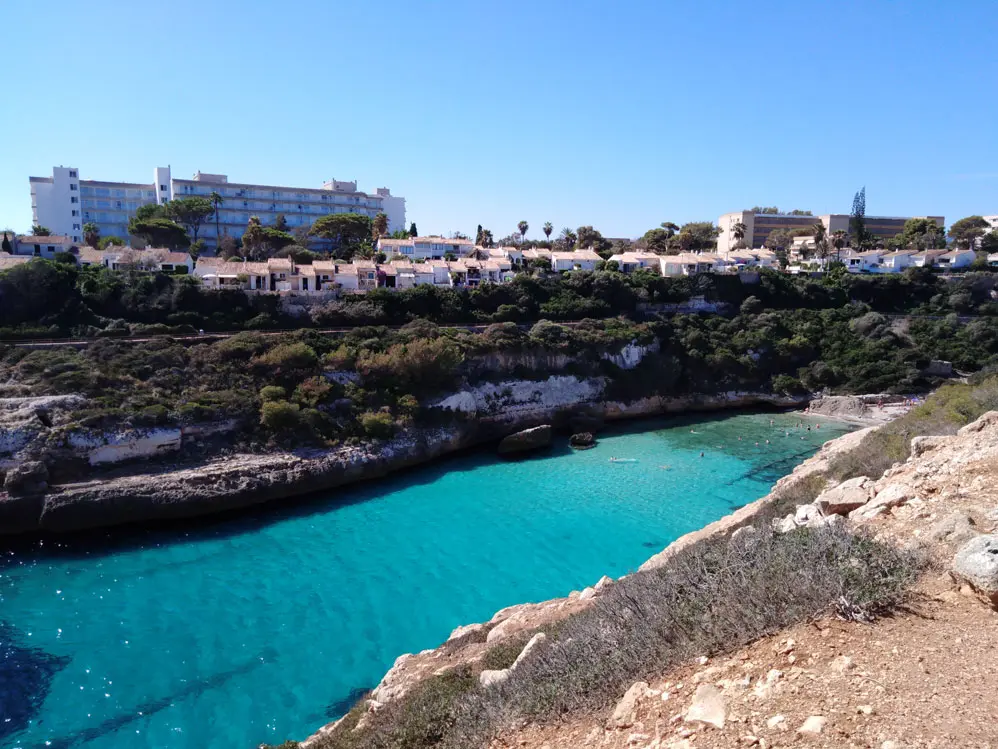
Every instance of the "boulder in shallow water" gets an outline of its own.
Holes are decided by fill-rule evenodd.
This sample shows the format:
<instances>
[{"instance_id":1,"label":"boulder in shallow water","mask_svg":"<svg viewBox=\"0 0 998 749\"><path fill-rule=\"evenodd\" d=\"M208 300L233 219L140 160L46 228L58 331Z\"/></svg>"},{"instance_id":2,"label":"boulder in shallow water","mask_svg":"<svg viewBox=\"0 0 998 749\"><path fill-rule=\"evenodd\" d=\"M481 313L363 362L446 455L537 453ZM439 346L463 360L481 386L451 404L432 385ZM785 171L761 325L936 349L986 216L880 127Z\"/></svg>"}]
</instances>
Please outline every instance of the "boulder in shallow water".
<instances>
[{"instance_id":1,"label":"boulder in shallow water","mask_svg":"<svg viewBox=\"0 0 998 749\"><path fill-rule=\"evenodd\" d=\"M526 429L508 436L501 441L498 448L498 453L502 456L510 456L545 448L550 447L553 439L553 429L551 425L543 425L537 427Z\"/></svg>"},{"instance_id":2,"label":"boulder in shallow water","mask_svg":"<svg viewBox=\"0 0 998 749\"><path fill-rule=\"evenodd\" d=\"M590 432L582 432L571 435L569 442L570 446L576 449L586 449L595 447L595 436Z\"/></svg>"}]
</instances>

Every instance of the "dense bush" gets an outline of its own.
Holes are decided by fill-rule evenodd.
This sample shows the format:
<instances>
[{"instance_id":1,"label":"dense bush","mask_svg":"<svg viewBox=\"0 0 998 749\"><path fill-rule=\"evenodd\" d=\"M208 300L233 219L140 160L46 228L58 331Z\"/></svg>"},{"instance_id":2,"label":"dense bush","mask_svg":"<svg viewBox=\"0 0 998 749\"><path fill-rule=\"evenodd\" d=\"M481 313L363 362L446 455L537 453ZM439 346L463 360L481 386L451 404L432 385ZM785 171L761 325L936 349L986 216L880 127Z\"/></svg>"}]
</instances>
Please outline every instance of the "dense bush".
<instances>
[{"instance_id":1,"label":"dense bush","mask_svg":"<svg viewBox=\"0 0 998 749\"><path fill-rule=\"evenodd\" d=\"M301 423L300 405L281 400L266 401L262 404L260 422L266 428L274 432L281 432L292 431L300 427Z\"/></svg>"},{"instance_id":2,"label":"dense bush","mask_svg":"<svg viewBox=\"0 0 998 749\"><path fill-rule=\"evenodd\" d=\"M400 325L419 318L441 323L530 322L540 319L573 320L638 314L638 310L683 301L697 295L752 316L764 310L809 309L838 309L855 302L881 313L914 312L925 315L998 315L998 303L990 296L998 287L995 274L976 271L945 280L929 270L913 268L899 275L862 276L837 268L819 280L762 270L758 283L743 283L737 275L708 275L667 279L644 269L627 275L609 268L561 273L519 274L510 284L484 284L474 289L441 288L425 285L403 290L378 289L314 307L308 318L292 318L283 312L277 295L248 295L238 290L208 290L194 277L127 271L38 260L0 272L0 317L5 335L93 335L114 320L120 321L116 335L156 330L185 331L315 326Z\"/></svg>"}]
</instances>

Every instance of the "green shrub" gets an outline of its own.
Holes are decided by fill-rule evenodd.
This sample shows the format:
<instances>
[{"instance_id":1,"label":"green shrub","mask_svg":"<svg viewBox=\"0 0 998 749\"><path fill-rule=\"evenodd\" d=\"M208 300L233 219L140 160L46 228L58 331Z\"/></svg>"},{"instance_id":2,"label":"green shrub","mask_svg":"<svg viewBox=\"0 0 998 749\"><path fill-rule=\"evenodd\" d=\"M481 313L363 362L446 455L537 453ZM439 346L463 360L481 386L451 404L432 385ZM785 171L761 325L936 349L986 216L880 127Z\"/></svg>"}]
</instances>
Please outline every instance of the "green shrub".
<instances>
[{"instance_id":1,"label":"green shrub","mask_svg":"<svg viewBox=\"0 0 998 749\"><path fill-rule=\"evenodd\" d=\"M367 380L380 387L389 387L405 391L434 392L453 384L458 366L462 360L461 350L452 340L440 339L416 339L411 342L392 345L383 353L362 353L356 364L358 372Z\"/></svg>"},{"instance_id":2,"label":"green shrub","mask_svg":"<svg viewBox=\"0 0 998 749\"><path fill-rule=\"evenodd\" d=\"M295 401L304 406L314 408L328 399L333 389L332 385L324 378L317 376L306 380L300 383L296 388L293 396Z\"/></svg>"},{"instance_id":3,"label":"green shrub","mask_svg":"<svg viewBox=\"0 0 998 749\"><path fill-rule=\"evenodd\" d=\"M137 425L147 425L151 426L167 424L169 420L169 411L164 405L152 405L142 409L134 420Z\"/></svg>"},{"instance_id":4,"label":"green shrub","mask_svg":"<svg viewBox=\"0 0 998 749\"><path fill-rule=\"evenodd\" d=\"M365 435L374 439L388 439L394 434L395 426L391 413L382 412L368 412L361 414L358 420Z\"/></svg>"},{"instance_id":5,"label":"green shrub","mask_svg":"<svg viewBox=\"0 0 998 749\"><path fill-rule=\"evenodd\" d=\"M264 402L261 407L260 414L260 424L272 432L284 432L296 430L301 426L300 406L281 400Z\"/></svg>"},{"instance_id":6,"label":"green shrub","mask_svg":"<svg viewBox=\"0 0 998 749\"><path fill-rule=\"evenodd\" d=\"M318 358L314 350L303 342L292 342L290 343L280 343L256 358L256 362L271 367L283 369L293 369L297 370L314 369L318 363Z\"/></svg>"},{"instance_id":7,"label":"green shrub","mask_svg":"<svg viewBox=\"0 0 998 749\"><path fill-rule=\"evenodd\" d=\"M262 388L259 395L262 402L279 401L285 401L287 396L285 388L279 386L269 385Z\"/></svg>"}]
</instances>

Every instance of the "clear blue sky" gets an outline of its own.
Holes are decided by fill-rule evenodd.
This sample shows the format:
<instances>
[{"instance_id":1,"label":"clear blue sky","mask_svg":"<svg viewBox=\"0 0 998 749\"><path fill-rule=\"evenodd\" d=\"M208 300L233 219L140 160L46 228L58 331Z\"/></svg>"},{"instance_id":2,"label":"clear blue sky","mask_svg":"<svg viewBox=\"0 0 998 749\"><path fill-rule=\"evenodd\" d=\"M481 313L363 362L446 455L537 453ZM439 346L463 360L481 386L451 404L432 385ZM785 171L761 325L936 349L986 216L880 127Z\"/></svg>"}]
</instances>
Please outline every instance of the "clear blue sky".
<instances>
[{"instance_id":1,"label":"clear blue sky","mask_svg":"<svg viewBox=\"0 0 998 749\"><path fill-rule=\"evenodd\" d=\"M520 0L455 2L304 0L173 0L167 3L2 0L4 104L0 128L0 227L30 227L29 175L49 176L53 164L78 166L83 178L151 182L153 167L170 164L178 177L201 171L226 173L234 181L316 187L329 178L358 180L362 190L385 186L407 198L408 215L423 233L473 232L479 222L501 237L526 218L535 237L548 219L557 227L591 224L608 236L636 236L663 221L716 220L720 214L758 204L848 213L853 193L865 184L869 215L945 214L948 223L967 214L998 214L998 54L998 4L994 0L801 2Z\"/></svg>"}]
</instances>

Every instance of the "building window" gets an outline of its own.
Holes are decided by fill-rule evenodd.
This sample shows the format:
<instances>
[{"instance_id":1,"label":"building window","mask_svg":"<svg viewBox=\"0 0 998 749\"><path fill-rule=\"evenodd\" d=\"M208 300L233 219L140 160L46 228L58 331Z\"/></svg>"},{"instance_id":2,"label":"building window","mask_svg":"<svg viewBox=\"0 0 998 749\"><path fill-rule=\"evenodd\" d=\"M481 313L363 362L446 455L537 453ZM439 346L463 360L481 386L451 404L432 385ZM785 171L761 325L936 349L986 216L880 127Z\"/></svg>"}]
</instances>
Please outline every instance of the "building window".
<instances>
[{"instance_id":1,"label":"building window","mask_svg":"<svg viewBox=\"0 0 998 749\"><path fill-rule=\"evenodd\" d=\"M70 170L69 174L70 178L76 178L77 176L77 172L74 170Z\"/></svg>"},{"instance_id":2,"label":"building window","mask_svg":"<svg viewBox=\"0 0 998 749\"><path fill-rule=\"evenodd\" d=\"M81 224L74 223L73 225L73 229L75 230L79 230L81 228L80 225Z\"/></svg>"},{"instance_id":3,"label":"building window","mask_svg":"<svg viewBox=\"0 0 998 749\"><path fill-rule=\"evenodd\" d=\"M74 217L76 214L76 210L74 207L73 212Z\"/></svg>"},{"instance_id":4,"label":"building window","mask_svg":"<svg viewBox=\"0 0 998 749\"><path fill-rule=\"evenodd\" d=\"M74 196L72 197L71 198L71 203L75 204L78 203L78 198Z\"/></svg>"},{"instance_id":5,"label":"building window","mask_svg":"<svg viewBox=\"0 0 998 749\"><path fill-rule=\"evenodd\" d=\"M160 190L164 192L167 191L167 186L162 184L160 186Z\"/></svg>"},{"instance_id":6,"label":"building window","mask_svg":"<svg viewBox=\"0 0 998 749\"><path fill-rule=\"evenodd\" d=\"M72 191L76 191L78 186L74 183L71 183L70 186L70 190Z\"/></svg>"}]
</instances>

